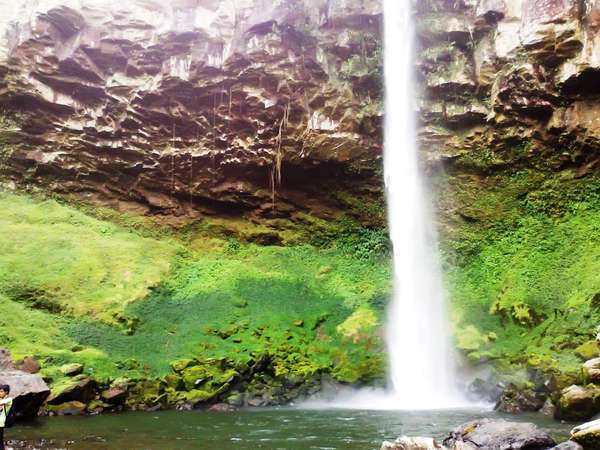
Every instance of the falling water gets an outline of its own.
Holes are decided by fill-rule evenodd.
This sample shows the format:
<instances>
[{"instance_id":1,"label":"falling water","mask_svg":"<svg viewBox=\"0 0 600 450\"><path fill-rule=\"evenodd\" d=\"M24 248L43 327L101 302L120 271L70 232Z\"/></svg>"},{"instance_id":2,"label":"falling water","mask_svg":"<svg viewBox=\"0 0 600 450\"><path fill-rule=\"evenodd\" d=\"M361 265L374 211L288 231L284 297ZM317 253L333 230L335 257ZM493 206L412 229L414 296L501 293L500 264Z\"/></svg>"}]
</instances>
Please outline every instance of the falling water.
<instances>
[{"instance_id":1,"label":"falling water","mask_svg":"<svg viewBox=\"0 0 600 450\"><path fill-rule=\"evenodd\" d=\"M312 401L302 406L320 408L390 409L413 410L471 406L463 398L456 387L455 369L439 263L437 259L437 241L423 180L419 171L415 113L414 48L413 0L384 0L385 40L385 76L386 98L385 123L385 170L390 232L393 244L394 292L388 315L386 339L390 363L390 376L387 390L341 391L330 401Z\"/></svg>"},{"instance_id":2,"label":"falling water","mask_svg":"<svg viewBox=\"0 0 600 450\"><path fill-rule=\"evenodd\" d=\"M394 293L388 316L387 341L390 363L390 384L393 402L402 409L425 409L453 406L459 402L455 386L454 367L440 269L437 259L436 236L428 208L428 201L418 165L415 116L414 49L414 26L412 14L412 0L384 0L386 110L385 115L385 178L387 193L390 233L393 244L394 280Z\"/></svg>"}]
</instances>

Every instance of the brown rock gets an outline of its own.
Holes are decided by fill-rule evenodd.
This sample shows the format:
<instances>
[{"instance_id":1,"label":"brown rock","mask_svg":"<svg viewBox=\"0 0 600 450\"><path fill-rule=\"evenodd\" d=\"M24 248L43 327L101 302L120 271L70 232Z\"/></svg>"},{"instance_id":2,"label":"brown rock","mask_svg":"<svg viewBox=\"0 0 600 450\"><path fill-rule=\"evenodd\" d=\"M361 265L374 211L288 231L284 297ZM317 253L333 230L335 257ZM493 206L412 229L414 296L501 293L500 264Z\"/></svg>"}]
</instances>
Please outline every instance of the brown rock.
<instances>
[{"instance_id":1,"label":"brown rock","mask_svg":"<svg viewBox=\"0 0 600 450\"><path fill-rule=\"evenodd\" d=\"M596 414L600 412L600 388L590 386L586 387L572 385L562 390L560 398L556 406L555 418L567 420L586 420L592 417Z\"/></svg>"},{"instance_id":2,"label":"brown rock","mask_svg":"<svg viewBox=\"0 0 600 450\"><path fill-rule=\"evenodd\" d=\"M189 222L203 216L233 209L246 217L265 221L282 216L288 218L299 209L298 196L310 199L300 207L318 216L347 209L349 205L328 195L333 190L357 191L357 184L339 184L339 173L354 173L361 181L358 190L383 202L380 177L376 173L382 158L381 47L381 2L375 0L332 3L323 1L273 2L250 0L234 9L221 2L119 2L108 8L91 4L63 6L59 0L44 2L22 0L17 7L6 8L0 26L11 23L10 37L0 41L0 72L11 71L10 80L6 77L0 97L7 116L15 118L3 138L15 145L6 172L18 185L40 185L93 202L141 214L154 214L172 223ZM282 179L276 176L276 201L273 209L271 180L280 162ZM467 37L456 18L445 31ZM268 244L279 236L264 234Z\"/></svg>"},{"instance_id":3,"label":"brown rock","mask_svg":"<svg viewBox=\"0 0 600 450\"><path fill-rule=\"evenodd\" d=\"M117 388L112 388L105 390L101 393L101 397L104 402L114 405L122 404L126 400L127 396L127 392L125 389Z\"/></svg>"},{"instance_id":4,"label":"brown rock","mask_svg":"<svg viewBox=\"0 0 600 450\"><path fill-rule=\"evenodd\" d=\"M31 357L26 357L21 361L17 362L16 365L17 369L31 374L36 374L41 370L41 366L35 358Z\"/></svg>"}]
</instances>

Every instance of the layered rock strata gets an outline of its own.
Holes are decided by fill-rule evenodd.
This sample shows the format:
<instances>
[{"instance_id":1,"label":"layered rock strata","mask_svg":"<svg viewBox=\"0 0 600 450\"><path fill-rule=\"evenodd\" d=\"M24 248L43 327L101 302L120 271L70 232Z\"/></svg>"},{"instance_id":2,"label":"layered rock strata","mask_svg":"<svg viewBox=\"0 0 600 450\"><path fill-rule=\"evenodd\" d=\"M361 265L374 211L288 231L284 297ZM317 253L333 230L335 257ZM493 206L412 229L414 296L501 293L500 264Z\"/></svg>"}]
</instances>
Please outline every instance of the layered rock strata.
<instances>
[{"instance_id":1,"label":"layered rock strata","mask_svg":"<svg viewBox=\"0 0 600 450\"><path fill-rule=\"evenodd\" d=\"M378 1L299 0L281 1L249 0L183 0L173 1L57 0L16 2L1 0L2 14L0 29L0 101L2 105L0 169L16 185L27 188L38 187L81 199L130 211L186 220L213 214L244 216L260 221L291 216L300 211L329 219L350 206L355 198L382 203L380 168L382 142L381 117L381 6Z\"/></svg>"},{"instance_id":2,"label":"layered rock strata","mask_svg":"<svg viewBox=\"0 0 600 450\"><path fill-rule=\"evenodd\" d=\"M600 87L599 28L600 6L596 1L559 0L428 0L418 3L419 42L418 63L421 91L419 108L422 124L420 139L429 160L443 161L463 172L488 173L493 170L522 165L540 158L553 168L576 167L581 177L599 169L600 124L598 120Z\"/></svg>"}]
</instances>

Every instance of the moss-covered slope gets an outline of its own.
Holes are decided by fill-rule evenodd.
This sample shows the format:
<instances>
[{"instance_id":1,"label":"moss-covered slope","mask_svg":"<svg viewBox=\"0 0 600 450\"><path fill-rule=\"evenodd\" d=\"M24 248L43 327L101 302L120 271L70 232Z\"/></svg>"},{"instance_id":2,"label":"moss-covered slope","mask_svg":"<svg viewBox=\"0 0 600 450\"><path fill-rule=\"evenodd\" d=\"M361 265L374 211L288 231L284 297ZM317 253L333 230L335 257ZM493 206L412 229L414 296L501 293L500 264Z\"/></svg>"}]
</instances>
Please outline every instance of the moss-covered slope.
<instances>
[{"instance_id":1,"label":"moss-covered slope","mask_svg":"<svg viewBox=\"0 0 600 450\"><path fill-rule=\"evenodd\" d=\"M58 386L64 382L60 367L68 363L83 363L86 374L107 382L122 377L135 380L156 380L172 373L172 362L194 358L198 361L227 360L233 366L266 359L270 376L293 376L308 380L325 372L340 381L352 383L381 381L386 366L379 334L383 308L390 290L390 268L385 253L385 233L350 227L348 223L339 225L335 242L323 235L320 248L306 244L288 247L264 246L246 243L231 235L225 240L213 227L188 228L182 233L157 230L151 224L120 216L121 225L89 216L81 210L51 201L3 192L0 202L4 214L0 222L0 302L3 310L0 345L10 348L17 357L34 356L42 362L43 373ZM95 216L111 216L108 212L95 210Z\"/></svg>"}]
</instances>

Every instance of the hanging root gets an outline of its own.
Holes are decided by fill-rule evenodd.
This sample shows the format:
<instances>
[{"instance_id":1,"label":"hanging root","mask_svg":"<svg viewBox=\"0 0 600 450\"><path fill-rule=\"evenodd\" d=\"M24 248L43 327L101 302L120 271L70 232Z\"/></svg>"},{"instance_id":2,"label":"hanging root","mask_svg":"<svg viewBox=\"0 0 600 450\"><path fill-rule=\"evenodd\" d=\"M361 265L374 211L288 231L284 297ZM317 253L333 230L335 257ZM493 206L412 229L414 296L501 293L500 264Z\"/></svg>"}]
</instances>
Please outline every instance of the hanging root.
<instances>
[{"instance_id":1,"label":"hanging root","mask_svg":"<svg viewBox=\"0 0 600 450\"><path fill-rule=\"evenodd\" d=\"M275 199L277 187L281 185L282 177L281 169L283 158L282 144L283 136L283 132L288 126L290 105L289 101L286 107L285 106L283 117L280 122L278 134L276 141L276 151L273 162L273 165L271 169L271 194L273 211L275 209Z\"/></svg>"}]
</instances>

